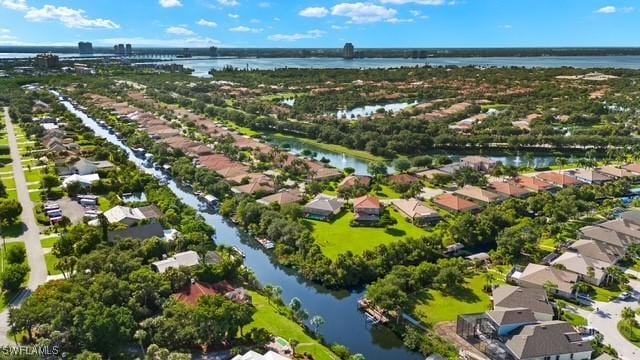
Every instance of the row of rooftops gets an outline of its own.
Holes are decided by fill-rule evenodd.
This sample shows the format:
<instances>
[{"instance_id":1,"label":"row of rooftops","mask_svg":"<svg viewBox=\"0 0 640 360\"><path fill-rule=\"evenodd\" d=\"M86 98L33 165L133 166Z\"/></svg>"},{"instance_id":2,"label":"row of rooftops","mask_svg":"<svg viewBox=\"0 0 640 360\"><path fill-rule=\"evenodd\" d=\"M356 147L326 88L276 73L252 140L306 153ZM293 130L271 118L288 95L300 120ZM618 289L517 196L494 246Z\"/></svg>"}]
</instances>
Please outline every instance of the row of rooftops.
<instances>
[{"instance_id":1,"label":"row of rooftops","mask_svg":"<svg viewBox=\"0 0 640 360\"><path fill-rule=\"evenodd\" d=\"M271 178L263 173L251 173L249 166L231 159L224 154L214 153L213 149L204 143L192 140L182 135L180 129L172 127L170 122L126 103L119 103L107 97L96 95L91 96L93 102L102 106L113 109L113 113L122 118L137 122L151 137L157 139L173 149L178 149L190 156L196 158L198 166L204 167L217 173L234 186L232 190L237 193L272 193L276 190ZM242 149L250 149L265 154L271 153L274 149L270 146L252 138L240 135L223 126L216 124L211 120L181 108L173 108L179 117L185 117L189 120L194 122L199 129L212 137L223 137L232 140L233 145ZM314 160L303 159L310 170L310 178L321 180L335 179L343 174L338 169L328 167ZM284 154L284 164L290 164L298 156L291 154ZM245 183L248 178L249 182Z\"/></svg>"}]
</instances>

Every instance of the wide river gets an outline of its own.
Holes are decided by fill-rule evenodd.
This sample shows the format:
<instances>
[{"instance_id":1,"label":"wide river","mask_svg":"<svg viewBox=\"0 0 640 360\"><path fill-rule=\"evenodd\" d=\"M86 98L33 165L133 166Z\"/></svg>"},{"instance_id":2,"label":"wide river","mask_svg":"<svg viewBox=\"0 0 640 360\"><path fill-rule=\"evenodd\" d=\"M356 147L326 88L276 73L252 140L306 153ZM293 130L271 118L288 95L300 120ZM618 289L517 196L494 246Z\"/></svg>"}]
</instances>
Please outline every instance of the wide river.
<instances>
[{"instance_id":1,"label":"wide river","mask_svg":"<svg viewBox=\"0 0 640 360\"><path fill-rule=\"evenodd\" d=\"M336 342L346 345L351 351L363 354L368 360L389 359L403 359L416 360L424 358L418 354L407 351L398 337L385 327L377 326L372 327L365 321L365 317L357 310L357 300L364 295L362 291L333 291L308 282L296 275L295 271L280 266L268 255L245 233L231 224L218 214L198 211L216 230L216 243L238 247L246 254L245 265L252 270L261 283L279 285L283 290L283 299L286 303L293 297L298 297L311 316L320 315L326 320L320 331L328 343ZM146 172L160 178L164 177L160 172L146 166L142 160L136 157L130 148L98 125L96 121L83 112L77 109L69 101L62 101L63 105L78 117L99 136L120 147L128 153L129 159ZM203 209L205 205L197 197L181 188L173 181L169 181L168 186L182 201L196 209Z\"/></svg>"}]
</instances>

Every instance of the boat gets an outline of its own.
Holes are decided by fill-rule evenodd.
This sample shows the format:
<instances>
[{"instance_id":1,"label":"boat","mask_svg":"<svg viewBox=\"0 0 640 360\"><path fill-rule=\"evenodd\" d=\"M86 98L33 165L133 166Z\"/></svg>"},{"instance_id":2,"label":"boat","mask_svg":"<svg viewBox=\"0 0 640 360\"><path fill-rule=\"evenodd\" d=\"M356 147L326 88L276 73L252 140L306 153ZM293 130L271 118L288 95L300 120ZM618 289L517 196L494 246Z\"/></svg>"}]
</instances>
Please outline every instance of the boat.
<instances>
[{"instance_id":1,"label":"boat","mask_svg":"<svg viewBox=\"0 0 640 360\"><path fill-rule=\"evenodd\" d=\"M233 246L231 249L243 258L247 257L246 256L243 251L238 248L239 247Z\"/></svg>"},{"instance_id":2,"label":"boat","mask_svg":"<svg viewBox=\"0 0 640 360\"><path fill-rule=\"evenodd\" d=\"M274 248L275 246L275 244L271 241L267 239L263 238L257 238L256 241L260 243L265 249L269 250Z\"/></svg>"},{"instance_id":3,"label":"boat","mask_svg":"<svg viewBox=\"0 0 640 360\"><path fill-rule=\"evenodd\" d=\"M386 324L389 322L389 318L383 314L383 312L373 305L370 301L365 298L358 299L358 308L366 314L368 320L374 324Z\"/></svg>"}]
</instances>

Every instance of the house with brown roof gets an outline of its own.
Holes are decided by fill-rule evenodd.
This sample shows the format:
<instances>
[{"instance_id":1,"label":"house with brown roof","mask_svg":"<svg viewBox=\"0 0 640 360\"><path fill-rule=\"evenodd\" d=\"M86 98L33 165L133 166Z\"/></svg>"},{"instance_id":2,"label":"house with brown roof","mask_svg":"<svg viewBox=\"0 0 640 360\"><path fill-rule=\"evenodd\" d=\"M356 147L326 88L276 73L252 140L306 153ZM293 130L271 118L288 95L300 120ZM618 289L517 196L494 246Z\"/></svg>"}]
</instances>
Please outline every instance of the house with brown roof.
<instances>
[{"instance_id":1,"label":"house with brown roof","mask_svg":"<svg viewBox=\"0 0 640 360\"><path fill-rule=\"evenodd\" d=\"M515 183L526 188L531 191L535 192L539 192L548 191L554 188L554 185L534 177L524 176L519 176L514 179Z\"/></svg>"},{"instance_id":2,"label":"house with brown roof","mask_svg":"<svg viewBox=\"0 0 640 360\"><path fill-rule=\"evenodd\" d=\"M275 188L272 181L266 176L262 179L259 179L244 185L236 186L231 188L232 192L237 193L252 194L271 194L275 192Z\"/></svg>"},{"instance_id":3,"label":"house with brown roof","mask_svg":"<svg viewBox=\"0 0 640 360\"><path fill-rule=\"evenodd\" d=\"M464 167L469 167L479 171L487 171L496 165L497 163L496 161L486 157L481 156L477 156L467 156L460 159L460 165Z\"/></svg>"},{"instance_id":4,"label":"house with brown roof","mask_svg":"<svg viewBox=\"0 0 640 360\"><path fill-rule=\"evenodd\" d=\"M357 198L353 200L354 219L359 222L376 222L380 220L380 216L382 212L383 207L378 198L377 198L368 194L361 197Z\"/></svg>"},{"instance_id":5,"label":"house with brown roof","mask_svg":"<svg viewBox=\"0 0 640 360\"><path fill-rule=\"evenodd\" d=\"M625 248L602 242L588 239L581 239L572 243L568 248L568 250L573 251L584 256L614 264L623 258L626 252Z\"/></svg>"},{"instance_id":6,"label":"house with brown roof","mask_svg":"<svg viewBox=\"0 0 640 360\"><path fill-rule=\"evenodd\" d=\"M555 295L567 298L572 298L573 288L578 280L578 275L574 273L553 267L531 263L521 272L514 272L511 276L511 280L521 287L532 288L545 289L545 284L550 283L556 286L556 287L553 291Z\"/></svg>"},{"instance_id":7,"label":"house with brown roof","mask_svg":"<svg viewBox=\"0 0 640 360\"><path fill-rule=\"evenodd\" d=\"M523 198L528 196L532 194L532 192L526 188L514 182L500 181L495 181L490 183L490 188L495 192L504 196L510 197Z\"/></svg>"},{"instance_id":8,"label":"house with brown roof","mask_svg":"<svg viewBox=\"0 0 640 360\"><path fill-rule=\"evenodd\" d=\"M302 193L299 191L294 189L294 190L281 191L271 195L266 196L256 201L265 205L275 204L283 205L295 203L300 203L303 199Z\"/></svg>"},{"instance_id":9,"label":"house with brown roof","mask_svg":"<svg viewBox=\"0 0 640 360\"><path fill-rule=\"evenodd\" d=\"M349 175L342 180L338 185L338 189L343 190L347 190L352 188L355 186L360 186L368 189L370 187L372 180L372 176L362 175Z\"/></svg>"},{"instance_id":10,"label":"house with brown roof","mask_svg":"<svg viewBox=\"0 0 640 360\"><path fill-rule=\"evenodd\" d=\"M477 186L469 185L465 185L464 187L455 191L454 194L461 197L471 200L475 200L484 203L493 203L502 201L506 198L503 195L495 193Z\"/></svg>"},{"instance_id":11,"label":"house with brown roof","mask_svg":"<svg viewBox=\"0 0 640 360\"><path fill-rule=\"evenodd\" d=\"M624 169L630 172L640 175L640 163L630 163L632 164L627 164L621 167Z\"/></svg>"},{"instance_id":12,"label":"house with brown roof","mask_svg":"<svg viewBox=\"0 0 640 360\"><path fill-rule=\"evenodd\" d=\"M417 176L405 173L400 173L402 174L395 174L387 176L386 180L390 185L399 186L403 186L412 185L412 184L420 181L420 178Z\"/></svg>"},{"instance_id":13,"label":"house with brown roof","mask_svg":"<svg viewBox=\"0 0 640 360\"><path fill-rule=\"evenodd\" d=\"M456 212L471 212L476 211L480 209L479 205L473 202L469 201L450 193L446 193L433 198L433 202L438 206L446 210Z\"/></svg>"},{"instance_id":14,"label":"house with brown roof","mask_svg":"<svg viewBox=\"0 0 640 360\"><path fill-rule=\"evenodd\" d=\"M200 298L204 296L224 296L235 302L243 304L251 301L251 297L247 295L247 296L243 298L235 296L230 296L237 290L227 282L223 281L213 284L209 284L198 281L193 281L188 287L181 291L172 295L173 298L178 301L190 306L196 306Z\"/></svg>"},{"instance_id":15,"label":"house with brown roof","mask_svg":"<svg viewBox=\"0 0 640 360\"><path fill-rule=\"evenodd\" d=\"M575 170L571 170L564 172L567 174L576 178L580 181L590 184L601 184L613 180L613 177L593 169L577 169Z\"/></svg>"},{"instance_id":16,"label":"house with brown roof","mask_svg":"<svg viewBox=\"0 0 640 360\"><path fill-rule=\"evenodd\" d=\"M604 174L611 176L615 178L635 178L639 176L639 174L635 173L634 173L623 168L610 165L602 167L598 169L598 171Z\"/></svg>"},{"instance_id":17,"label":"house with brown roof","mask_svg":"<svg viewBox=\"0 0 640 360\"><path fill-rule=\"evenodd\" d=\"M606 277L606 269L612 266L612 264L608 262L588 257L576 252L568 251L562 254L551 262L550 265L555 266L559 266L567 271L575 273L579 276L579 280L587 282L594 285L599 286L603 283Z\"/></svg>"},{"instance_id":18,"label":"house with brown roof","mask_svg":"<svg viewBox=\"0 0 640 360\"><path fill-rule=\"evenodd\" d=\"M614 230L599 226L586 226L578 229L578 234L584 239L589 239L606 243L624 249L633 244L638 244L640 241L635 236L631 236Z\"/></svg>"},{"instance_id":19,"label":"house with brown roof","mask_svg":"<svg viewBox=\"0 0 640 360\"><path fill-rule=\"evenodd\" d=\"M416 175L420 177L425 179L430 180L434 178L434 176L446 176L451 174L438 169L430 169L428 170L422 171L417 173Z\"/></svg>"},{"instance_id":20,"label":"house with brown roof","mask_svg":"<svg viewBox=\"0 0 640 360\"><path fill-rule=\"evenodd\" d=\"M396 199L391 202L393 207L395 208L415 225L420 226L424 226L439 221L441 217L437 211L426 206L421 201L411 198L413 199Z\"/></svg>"},{"instance_id":21,"label":"house with brown roof","mask_svg":"<svg viewBox=\"0 0 640 360\"><path fill-rule=\"evenodd\" d=\"M343 200L333 197L331 197L321 194L318 195L304 206L304 211L307 217L312 219L323 220L327 220L340 213L344 204Z\"/></svg>"},{"instance_id":22,"label":"house with brown roof","mask_svg":"<svg viewBox=\"0 0 640 360\"><path fill-rule=\"evenodd\" d=\"M493 310L503 310L524 307L530 309L533 313L537 321L548 321L553 320L554 314L553 306L551 304L544 289L534 288L526 288L509 285L502 285L492 290Z\"/></svg>"},{"instance_id":23,"label":"house with brown roof","mask_svg":"<svg viewBox=\"0 0 640 360\"><path fill-rule=\"evenodd\" d=\"M544 172L536 175L536 177L542 180L555 185L562 187L574 186L584 184L583 182L574 177L569 175L556 172Z\"/></svg>"}]
</instances>

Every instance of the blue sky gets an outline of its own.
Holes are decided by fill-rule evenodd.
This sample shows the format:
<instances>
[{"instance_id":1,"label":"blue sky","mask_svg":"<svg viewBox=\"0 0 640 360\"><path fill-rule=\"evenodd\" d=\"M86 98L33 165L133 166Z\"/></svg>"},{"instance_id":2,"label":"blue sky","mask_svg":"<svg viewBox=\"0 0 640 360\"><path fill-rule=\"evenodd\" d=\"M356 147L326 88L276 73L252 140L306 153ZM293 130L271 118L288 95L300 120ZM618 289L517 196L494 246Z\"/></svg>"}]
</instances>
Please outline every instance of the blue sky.
<instances>
[{"instance_id":1,"label":"blue sky","mask_svg":"<svg viewBox=\"0 0 640 360\"><path fill-rule=\"evenodd\" d=\"M300 1L264 0L0 0L0 45L72 45L83 40L93 41L95 47L130 42L135 46L168 46L193 47L214 45L224 47L339 47L349 40L359 47L498 47L539 46L640 46L640 0L390 0L350 1L304 0Z\"/></svg>"}]
</instances>

